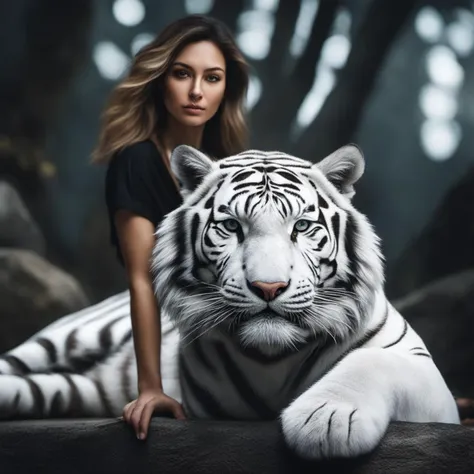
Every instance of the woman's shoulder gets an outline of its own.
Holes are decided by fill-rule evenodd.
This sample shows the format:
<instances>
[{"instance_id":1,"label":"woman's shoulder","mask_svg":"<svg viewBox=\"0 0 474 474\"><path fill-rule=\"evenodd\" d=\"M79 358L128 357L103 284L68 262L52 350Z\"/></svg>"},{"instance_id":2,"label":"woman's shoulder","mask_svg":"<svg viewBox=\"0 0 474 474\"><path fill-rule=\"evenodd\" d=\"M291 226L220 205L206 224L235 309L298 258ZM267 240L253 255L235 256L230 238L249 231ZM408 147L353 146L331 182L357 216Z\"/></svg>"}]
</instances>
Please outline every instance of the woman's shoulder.
<instances>
[{"instance_id":1,"label":"woman's shoulder","mask_svg":"<svg viewBox=\"0 0 474 474\"><path fill-rule=\"evenodd\" d=\"M161 158L161 156L156 146L152 140L145 140L143 141L137 142L127 145L117 152L115 154L112 158L111 162L118 161L126 162L130 160L136 160L143 161L152 159Z\"/></svg>"},{"instance_id":2,"label":"woman's shoulder","mask_svg":"<svg viewBox=\"0 0 474 474\"><path fill-rule=\"evenodd\" d=\"M120 173L124 170L128 173L153 173L155 170L160 172L162 165L162 158L155 144L150 140L145 140L128 145L127 145L113 155L108 166L108 174Z\"/></svg>"}]
</instances>

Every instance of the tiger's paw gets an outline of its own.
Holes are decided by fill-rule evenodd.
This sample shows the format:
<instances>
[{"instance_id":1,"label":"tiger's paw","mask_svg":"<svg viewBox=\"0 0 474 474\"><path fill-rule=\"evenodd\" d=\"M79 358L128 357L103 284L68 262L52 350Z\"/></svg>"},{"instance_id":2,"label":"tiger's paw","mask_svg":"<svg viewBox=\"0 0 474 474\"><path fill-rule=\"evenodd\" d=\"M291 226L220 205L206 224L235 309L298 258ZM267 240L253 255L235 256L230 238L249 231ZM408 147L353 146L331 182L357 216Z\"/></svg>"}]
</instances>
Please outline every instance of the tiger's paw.
<instances>
[{"instance_id":1,"label":"tiger's paw","mask_svg":"<svg viewBox=\"0 0 474 474\"><path fill-rule=\"evenodd\" d=\"M314 459L348 457L354 457L370 452L378 445L386 431L389 420L388 416L384 416L385 409L378 411L377 404L371 405L369 400L357 400L346 398L339 392L334 393L317 391L318 393L304 393L282 412L281 419L283 432L287 445L303 458L308 459Z\"/></svg>"}]
</instances>

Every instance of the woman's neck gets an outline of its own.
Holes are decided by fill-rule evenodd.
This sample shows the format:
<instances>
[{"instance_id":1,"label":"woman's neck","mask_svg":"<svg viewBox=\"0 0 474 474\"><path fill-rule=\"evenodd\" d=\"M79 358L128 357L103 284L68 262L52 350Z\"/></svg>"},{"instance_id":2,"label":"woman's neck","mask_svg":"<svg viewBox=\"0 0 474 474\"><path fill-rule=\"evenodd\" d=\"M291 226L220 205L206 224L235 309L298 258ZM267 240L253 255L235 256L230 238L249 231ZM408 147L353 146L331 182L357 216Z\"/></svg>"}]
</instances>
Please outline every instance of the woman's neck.
<instances>
[{"instance_id":1,"label":"woman's neck","mask_svg":"<svg viewBox=\"0 0 474 474\"><path fill-rule=\"evenodd\" d=\"M204 126L190 127L179 123L174 120L169 120L168 124L164 131L159 135L159 142L168 163L170 158L172 150L176 147L183 144L192 146L196 148L201 148Z\"/></svg>"}]
</instances>

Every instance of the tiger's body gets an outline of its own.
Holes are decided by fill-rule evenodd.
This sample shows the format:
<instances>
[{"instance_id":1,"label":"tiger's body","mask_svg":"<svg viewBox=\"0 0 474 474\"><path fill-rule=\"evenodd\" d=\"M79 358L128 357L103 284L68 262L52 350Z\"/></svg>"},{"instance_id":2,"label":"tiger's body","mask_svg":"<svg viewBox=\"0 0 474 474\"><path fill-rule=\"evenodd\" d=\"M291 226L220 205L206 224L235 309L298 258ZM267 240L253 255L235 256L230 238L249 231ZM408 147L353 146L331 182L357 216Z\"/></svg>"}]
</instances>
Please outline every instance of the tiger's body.
<instances>
[{"instance_id":1,"label":"tiger's body","mask_svg":"<svg viewBox=\"0 0 474 474\"><path fill-rule=\"evenodd\" d=\"M378 444L391 420L460 423L454 400L422 340L386 299L383 288L383 269L378 240L366 218L351 205L354 184L363 172L363 159L357 147L344 147L316 165L279 152L248 151L215 163L196 150L183 146L173 151L172 168L182 184L183 205L166 217L159 229L152 260L156 291L162 311L162 374L165 393L182 401L188 417L206 419L262 420L280 418L286 443L303 457L353 456L370 451ZM118 416L127 402L136 397L136 370L130 323L128 291L92 307L59 320L0 358L0 417Z\"/></svg>"}]
</instances>

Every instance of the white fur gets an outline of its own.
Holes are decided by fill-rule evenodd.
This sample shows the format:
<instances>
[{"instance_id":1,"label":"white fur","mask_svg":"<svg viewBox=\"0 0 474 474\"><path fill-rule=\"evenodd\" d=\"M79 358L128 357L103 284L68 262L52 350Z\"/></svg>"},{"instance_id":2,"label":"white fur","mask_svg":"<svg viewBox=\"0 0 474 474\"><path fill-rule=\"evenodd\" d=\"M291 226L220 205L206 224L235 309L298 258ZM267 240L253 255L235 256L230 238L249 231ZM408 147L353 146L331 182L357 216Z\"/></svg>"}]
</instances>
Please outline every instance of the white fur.
<instances>
[{"instance_id":1,"label":"white fur","mask_svg":"<svg viewBox=\"0 0 474 474\"><path fill-rule=\"evenodd\" d=\"M260 419L265 416L240 393L228 365L245 375L246 392L254 395L269 413L280 413L284 439L303 458L352 457L371 451L379 443L391 421L460 423L455 402L422 340L388 302L383 291L384 276L378 238L366 218L351 205L355 184L365 168L362 156L357 147L343 147L315 166L280 152L249 151L222 161L225 169L190 147L182 146L172 156L172 166L183 185L184 205L168 215L158 230L158 243L153 251L152 268L156 274L155 287L162 310L161 370L165 393L184 403L190 418L210 418L206 408L189 387L188 380L179 381L178 351L200 385L217 400L223 412L236 419ZM85 310L64 317L7 354L0 364L0 418L38 416L29 378L43 393L47 417L52 407L66 414L72 398L70 385L64 375L52 373L46 347L36 342L39 337L54 343L58 364L73 371L72 357L103 356L99 331L111 322L110 351L94 366L82 374L70 375L81 398L84 416L119 416L125 403L137 396L136 363L132 340L126 338L130 330L130 296L127 290ZM243 239L223 238L217 224L207 227L211 209L204 205L212 196L214 218L226 219L225 205L233 200L232 177L253 165L272 167L276 164L299 177L304 184L298 191L307 206L323 198L327 205L306 213L306 219L327 222L311 238L291 238L297 216L284 217L284 205L275 200L272 205L257 207L253 217L241 221ZM272 301L264 301L247 282L288 282L287 290ZM227 264L221 269L209 262L204 233L219 243ZM355 228L353 247L358 266L355 270L345 240L350 224ZM25 378L15 371L15 358L33 371ZM272 193L286 182L282 175L274 172ZM334 283L355 279L350 293ZM75 330L76 348L67 348L67 337ZM197 224L197 242L190 242L190 229ZM242 216L246 196L234 203ZM337 262L337 274L330 278L331 266L323 262ZM235 334L225 329L242 317ZM331 220L338 217L339 238ZM197 359L203 355L208 359L208 367ZM301 372L307 360L312 361L307 372ZM196 265L199 282L191 270ZM251 350L259 352L261 357L253 357ZM216 182L224 181L217 193ZM325 242L319 250L314 250L319 242Z\"/></svg>"}]
</instances>

